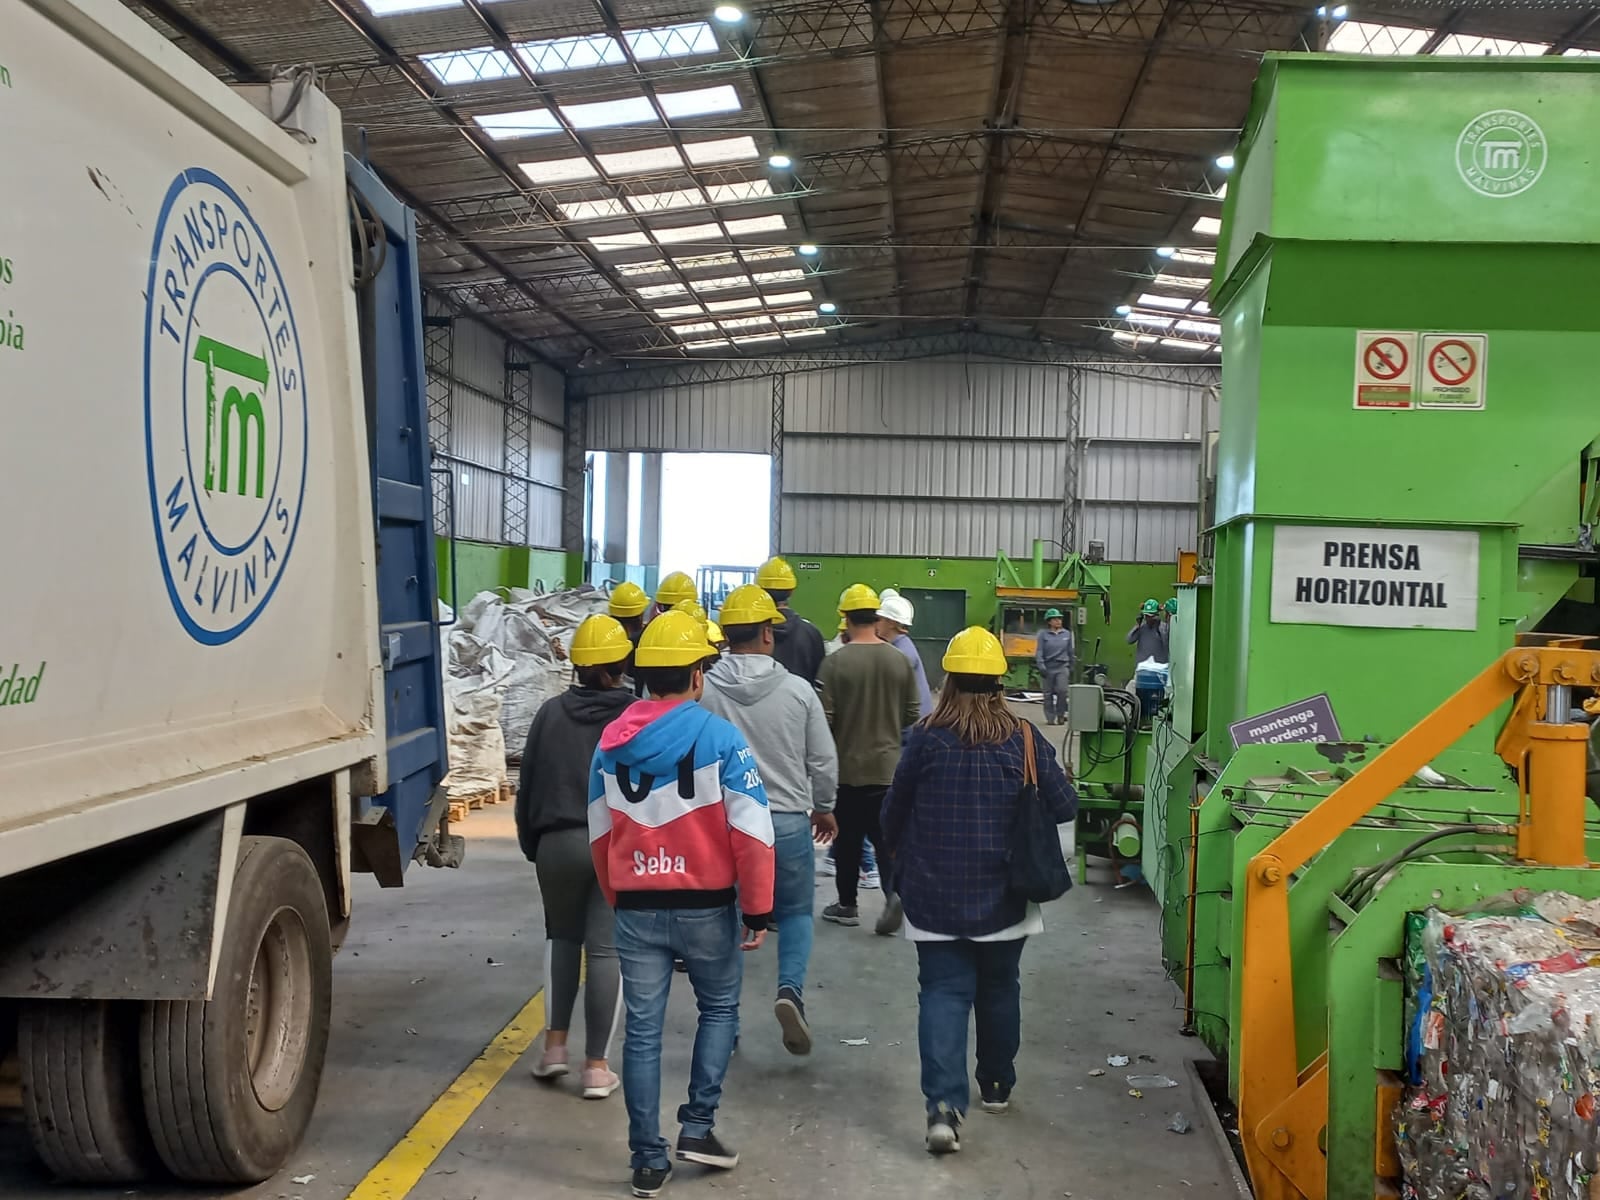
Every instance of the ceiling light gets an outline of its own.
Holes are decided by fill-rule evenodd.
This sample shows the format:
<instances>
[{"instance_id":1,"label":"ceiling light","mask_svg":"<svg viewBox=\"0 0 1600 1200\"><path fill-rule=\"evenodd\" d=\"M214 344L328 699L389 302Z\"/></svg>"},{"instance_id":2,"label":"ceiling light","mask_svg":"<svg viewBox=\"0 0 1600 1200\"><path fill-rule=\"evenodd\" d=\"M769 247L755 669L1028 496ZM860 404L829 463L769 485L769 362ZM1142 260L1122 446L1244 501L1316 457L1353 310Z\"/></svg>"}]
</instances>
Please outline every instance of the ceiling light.
<instances>
[{"instance_id":1,"label":"ceiling light","mask_svg":"<svg viewBox=\"0 0 1600 1200\"><path fill-rule=\"evenodd\" d=\"M777 170L786 170L792 167L793 161L789 155L781 153L774 153L768 157L768 163L769 167Z\"/></svg>"},{"instance_id":2,"label":"ceiling light","mask_svg":"<svg viewBox=\"0 0 1600 1200\"><path fill-rule=\"evenodd\" d=\"M1220 155L1215 159L1215 165L1220 169L1225 171L1233 169L1236 163L1235 157L1232 153Z\"/></svg>"},{"instance_id":3,"label":"ceiling light","mask_svg":"<svg viewBox=\"0 0 1600 1200\"><path fill-rule=\"evenodd\" d=\"M735 5L729 4L720 4L713 10L713 17L719 22L725 24L736 24L743 20L743 11Z\"/></svg>"},{"instance_id":4,"label":"ceiling light","mask_svg":"<svg viewBox=\"0 0 1600 1200\"><path fill-rule=\"evenodd\" d=\"M1156 253L1161 257L1166 258L1171 258L1177 253L1176 248L1168 246L1164 246L1157 249Z\"/></svg>"},{"instance_id":5,"label":"ceiling light","mask_svg":"<svg viewBox=\"0 0 1600 1200\"><path fill-rule=\"evenodd\" d=\"M836 313L837 307L835 303L826 301L817 306L819 312L826 315Z\"/></svg>"},{"instance_id":6,"label":"ceiling light","mask_svg":"<svg viewBox=\"0 0 1600 1200\"><path fill-rule=\"evenodd\" d=\"M808 243L802 243L797 248L797 253L803 257L814 257L818 255L819 251L818 247L814 244Z\"/></svg>"},{"instance_id":7,"label":"ceiling light","mask_svg":"<svg viewBox=\"0 0 1600 1200\"><path fill-rule=\"evenodd\" d=\"M1123 304L1117 306L1115 311L1119 315L1126 316L1132 312L1131 305Z\"/></svg>"}]
</instances>

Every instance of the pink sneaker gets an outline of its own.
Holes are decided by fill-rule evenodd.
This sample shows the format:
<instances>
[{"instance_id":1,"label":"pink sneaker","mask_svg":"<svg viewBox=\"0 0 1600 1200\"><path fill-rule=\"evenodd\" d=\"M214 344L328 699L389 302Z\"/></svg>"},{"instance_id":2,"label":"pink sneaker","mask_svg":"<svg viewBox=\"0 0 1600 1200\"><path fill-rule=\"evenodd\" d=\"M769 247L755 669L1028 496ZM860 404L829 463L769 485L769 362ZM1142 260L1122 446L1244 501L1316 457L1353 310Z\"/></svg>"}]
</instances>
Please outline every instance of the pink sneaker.
<instances>
[{"instance_id":1,"label":"pink sneaker","mask_svg":"<svg viewBox=\"0 0 1600 1200\"><path fill-rule=\"evenodd\" d=\"M553 1047L547 1044L540 1059L532 1069L532 1074L537 1080L550 1081L566 1076L569 1072L568 1052L565 1046Z\"/></svg>"},{"instance_id":2,"label":"pink sneaker","mask_svg":"<svg viewBox=\"0 0 1600 1200\"><path fill-rule=\"evenodd\" d=\"M607 1069L587 1068L582 1072L582 1097L588 1100L601 1100L607 1098L615 1092L620 1085L620 1079L615 1073Z\"/></svg>"}]
</instances>

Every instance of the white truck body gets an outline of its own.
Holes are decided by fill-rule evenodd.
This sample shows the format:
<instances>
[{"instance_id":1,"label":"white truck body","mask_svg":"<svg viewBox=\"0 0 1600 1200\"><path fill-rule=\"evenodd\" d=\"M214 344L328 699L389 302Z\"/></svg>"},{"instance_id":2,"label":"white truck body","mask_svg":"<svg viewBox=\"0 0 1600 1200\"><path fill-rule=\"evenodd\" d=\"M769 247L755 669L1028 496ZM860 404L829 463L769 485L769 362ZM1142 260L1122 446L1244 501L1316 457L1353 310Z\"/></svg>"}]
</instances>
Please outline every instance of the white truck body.
<instances>
[{"instance_id":1,"label":"white truck body","mask_svg":"<svg viewBox=\"0 0 1600 1200\"><path fill-rule=\"evenodd\" d=\"M0 162L8 184L0 208L0 503L6 581L0 596L0 878L309 779L355 770L361 795L383 792L383 680L374 579L374 536L339 114L315 88L298 102L287 132L251 103L280 112L289 84L233 92L114 0L11 0L0 40Z\"/></svg>"}]
</instances>

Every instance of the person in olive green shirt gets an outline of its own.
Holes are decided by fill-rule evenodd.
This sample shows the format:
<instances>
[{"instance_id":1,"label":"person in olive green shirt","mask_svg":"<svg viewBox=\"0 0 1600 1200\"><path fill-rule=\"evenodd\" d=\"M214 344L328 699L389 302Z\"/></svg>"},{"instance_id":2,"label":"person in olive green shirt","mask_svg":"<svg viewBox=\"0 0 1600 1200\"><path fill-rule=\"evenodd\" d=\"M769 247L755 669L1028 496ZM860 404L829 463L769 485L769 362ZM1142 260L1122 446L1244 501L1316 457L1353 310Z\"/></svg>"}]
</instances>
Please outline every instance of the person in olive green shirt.
<instances>
[{"instance_id":1,"label":"person in olive green shirt","mask_svg":"<svg viewBox=\"0 0 1600 1200\"><path fill-rule=\"evenodd\" d=\"M859 925L858 876L865 841L881 848L880 812L899 760L904 730L920 719L920 697L915 675L907 659L898 649L876 636L876 597L870 607L845 612L851 640L825 659L820 674L823 707L836 743L840 767L837 806L837 902L824 908L823 919L842 925ZM900 902L893 891L892 865L880 851L878 863L885 892L885 906L874 931L887 937L897 931L902 921Z\"/></svg>"}]
</instances>

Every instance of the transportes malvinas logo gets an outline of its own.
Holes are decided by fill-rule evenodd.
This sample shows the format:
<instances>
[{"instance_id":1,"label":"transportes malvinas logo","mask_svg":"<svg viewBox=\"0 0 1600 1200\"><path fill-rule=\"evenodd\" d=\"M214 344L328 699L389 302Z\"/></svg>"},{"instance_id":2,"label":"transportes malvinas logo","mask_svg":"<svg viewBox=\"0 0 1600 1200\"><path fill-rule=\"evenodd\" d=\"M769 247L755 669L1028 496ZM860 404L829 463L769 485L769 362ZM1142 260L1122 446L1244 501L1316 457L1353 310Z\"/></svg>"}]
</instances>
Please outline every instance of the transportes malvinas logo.
<instances>
[{"instance_id":1,"label":"transportes malvinas logo","mask_svg":"<svg viewBox=\"0 0 1600 1200\"><path fill-rule=\"evenodd\" d=\"M1456 165L1461 178L1474 191L1491 198L1507 198L1524 192L1536 184L1544 172L1548 159L1548 146L1543 130L1530 116L1512 109L1496 109L1482 113L1469 122L1458 137L1456 148Z\"/></svg>"},{"instance_id":2,"label":"transportes malvinas logo","mask_svg":"<svg viewBox=\"0 0 1600 1200\"><path fill-rule=\"evenodd\" d=\"M147 461L155 533L167 589L180 623L201 644L220 645L241 635L268 605L287 566L303 504L307 462L307 381L291 295L266 236L236 192L211 171L192 167L172 181L157 223L147 290L144 393Z\"/></svg>"}]
</instances>

